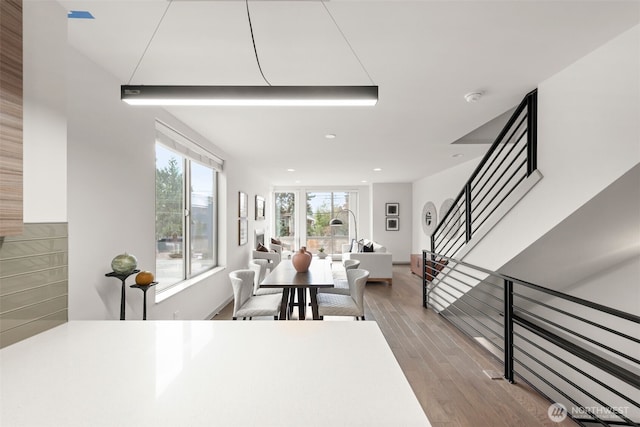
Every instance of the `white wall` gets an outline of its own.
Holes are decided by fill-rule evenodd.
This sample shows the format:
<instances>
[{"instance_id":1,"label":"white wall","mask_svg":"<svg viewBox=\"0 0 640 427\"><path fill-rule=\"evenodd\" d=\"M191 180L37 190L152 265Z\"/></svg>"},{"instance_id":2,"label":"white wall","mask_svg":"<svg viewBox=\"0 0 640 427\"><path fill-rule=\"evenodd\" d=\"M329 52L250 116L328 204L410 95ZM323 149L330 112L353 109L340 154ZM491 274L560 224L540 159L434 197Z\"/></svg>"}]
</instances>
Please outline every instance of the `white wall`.
<instances>
[{"instance_id":1,"label":"white wall","mask_svg":"<svg viewBox=\"0 0 640 427\"><path fill-rule=\"evenodd\" d=\"M218 230L227 234L225 239L227 243L227 264L235 269L240 268L247 268L255 242L255 229L268 230L272 214L269 204L265 206L265 220L255 221L255 195L261 195L268 201L270 188L264 177L255 175L251 169L238 162L230 157L225 164L227 188L226 226L220 225ZM243 246L239 246L238 237L238 195L240 191L247 193L249 198L248 209L249 220L248 243Z\"/></svg>"},{"instance_id":2,"label":"white wall","mask_svg":"<svg viewBox=\"0 0 640 427\"><path fill-rule=\"evenodd\" d=\"M638 123L640 112L640 27L636 26L539 85L538 110L538 167L544 177L530 192L474 249L464 260L494 270L500 267L638 163L640 159L640 130Z\"/></svg>"},{"instance_id":3,"label":"white wall","mask_svg":"<svg viewBox=\"0 0 640 427\"><path fill-rule=\"evenodd\" d=\"M640 286L638 286L638 280L640 277L640 257L635 256L596 274L589 278L576 283L567 289L563 289L563 292L582 298L590 299L600 304L630 313L637 314L640 309ZM598 299L588 298L593 295L597 295Z\"/></svg>"},{"instance_id":4,"label":"white wall","mask_svg":"<svg viewBox=\"0 0 640 427\"><path fill-rule=\"evenodd\" d=\"M45 1L24 1L23 6L23 44L24 146L24 222L67 222L67 163L66 159L67 139L66 114L66 48L67 26L66 12L57 2Z\"/></svg>"},{"instance_id":5,"label":"white wall","mask_svg":"<svg viewBox=\"0 0 640 427\"><path fill-rule=\"evenodd\" d=\"M129 106L119 100L120 81L74 50L69 48L67 73L69 90L68 97L69 257L69 319L119 319L120 281L103 276L110 271L110 260L124 250L137 256L140 268L153 271L155 266L155 121L156 117L188 136L226 160L220 183L219 238L220 262L227 268L156 305L151 290L147 298L149 319L204 319L233 297L227 273L238 268L246 268L252 245L238 246L237 199L239 190L248 193L251 201L249 207L252 213L254 194L267 194L268 187L247 168L226 156L223 152L161 109ZM140 319L142 311L142 292L127 287L127 319ZM251 217L249 232L253 235L254 221Z\"/></svg>"},{"instance_id":6,"label":"white wall","mask_svg":"<svg viewBox=\"0 0 640 427\"><path fill-rule=\"evenodd\" d=\"M406 263L410 262L411 247L413 230L412 225L413 200L412 199L412 183L378 183L372 185L371 209L372 227L371 239L385 246L388 251L392 253L392 259L394 263ZM399 203L399 231L386 231L386 203Z\"/></svg>"},{"instance_id":7,"label":"white wall","mask_svg":"<svg viewBox=\"0 0 640 427\"><path fill-rule=\"evenodd\" d=\"M412 253L417 254L421 254L424 249L431 250L430 237L424 234L422 226L422 220L421 216L423 207L425 203L430 201L434 203L438 212L437 218L438 224L441 219L439 214L442 203L449 198L455 199L463 188L466 182L481 159L477 158L465 162L457 166L427 177L418 180L413 183L413 204L412 227L413 232L412 247Z\"/></svg>"},{"instance_id":8,"label":"white wall","mask_svg":"<svg viewBox=\"0 0 640 427\"><path fill-rule=\"evenodd\" d=\"M607 300L610 307L628 311L628 299L618 297L624 295L635 295L636 311L640 306L640 298L638 298L638 281L640 274L629 274L626 280L611 280L604 286L586 286L593 278L630 259L640 257L640 194L638 190L640 182L640 164L634 167L528 247L507 263L500 269L501 273L544 286L553 285L554 289L564 292L578 292L580 297L594 301ZM584 288L579 285L585 283ZM618 296L611 299L611 295Z\"/></svg>"}]
</instances>

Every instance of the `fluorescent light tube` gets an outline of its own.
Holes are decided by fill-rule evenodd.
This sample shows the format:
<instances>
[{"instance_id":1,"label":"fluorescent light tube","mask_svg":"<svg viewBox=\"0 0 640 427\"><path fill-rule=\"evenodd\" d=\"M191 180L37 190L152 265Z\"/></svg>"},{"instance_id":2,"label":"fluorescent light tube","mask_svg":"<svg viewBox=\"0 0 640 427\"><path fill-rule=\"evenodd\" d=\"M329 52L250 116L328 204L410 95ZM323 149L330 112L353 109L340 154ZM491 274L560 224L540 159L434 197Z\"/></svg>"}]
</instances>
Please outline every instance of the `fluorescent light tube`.
<instances>
[{"instance_id":1,"label":"fluorescent light tube","mask_svg":"<svg viewBox=\"0 0 640 427\"><path fill-rule=\"evenodd\" d=\"M378 98L378 86L173 86L121 85L121 99L131 105L198 106L371 106L376 105Z\"/></svg>"}]
</instances>

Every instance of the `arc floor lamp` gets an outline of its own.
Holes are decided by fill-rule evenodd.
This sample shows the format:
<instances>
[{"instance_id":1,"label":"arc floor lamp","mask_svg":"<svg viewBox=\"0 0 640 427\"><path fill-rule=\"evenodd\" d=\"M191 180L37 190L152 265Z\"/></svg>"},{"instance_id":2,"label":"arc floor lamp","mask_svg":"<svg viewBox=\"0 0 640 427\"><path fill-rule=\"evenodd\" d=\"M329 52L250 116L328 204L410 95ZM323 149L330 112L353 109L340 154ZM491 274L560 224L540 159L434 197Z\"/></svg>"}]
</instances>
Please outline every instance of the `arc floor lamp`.
<instances>
[{"instance_id":1,"label":"arc floor lamp","mask_svg":"<svg viewBox=\"0 0 640 427\"><path fill-rule=\"evenodd\" d=\"M353 216L354 222L354 223L355 238L357 242L357 222L355 214L349 209L343 208L338 214L338 215L343 212L349 212ZM344 222L341 220L336 216L337 217L332 218L329 223L330 226L335 227L344 225Z\"/></svg>"}]
</instances>

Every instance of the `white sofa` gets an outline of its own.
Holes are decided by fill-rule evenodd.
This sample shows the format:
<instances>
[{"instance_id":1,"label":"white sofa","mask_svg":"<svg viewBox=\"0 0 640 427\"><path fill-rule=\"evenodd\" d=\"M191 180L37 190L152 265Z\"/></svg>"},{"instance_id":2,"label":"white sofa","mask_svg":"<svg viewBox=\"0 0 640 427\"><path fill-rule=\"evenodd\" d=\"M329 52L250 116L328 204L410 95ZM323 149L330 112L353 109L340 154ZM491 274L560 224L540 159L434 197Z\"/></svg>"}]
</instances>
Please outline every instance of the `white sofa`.
<instances>
[{"instance_id":1,"label":"white sofa","mask_svg":"<svg viewBox=\"0 0 640 427\"><path fill-rule=\"evenodd\" d=\"M283 248L283 246L271 243L269 246L270 251L268 252L259 251L254 249L252 252L253 259L266 259L268 262L267 269L272 270L279 264L282 259L291 259L293 252Z\"/></svg>"},{"instance_id":2,"label":"white sofa","mask_svg":"<svg viewBox=\"0 0 640 427\"><path fill-rule=\"evenodd\" d=\"M283 259L291 259L293 252L287 249L281 245L276 245L278 244L271 243L269 246L270 249L280 254L282 260Z\"/></svg>"},{"instance_id":3,"label":"white sofa","mask_svg":"<svg viewBox=\"0 0 640 427\"><path fill-rule=\"evenodd\" d=\"M368 281L385 281L392 285L392 254L386 251L385 247L374 242L373 243L374 252L350 252L351 246L352 245L346 244L342 246L342 260L344 261L349 259L358 260L360 261L360 265L358 268L369 271L369 276Z\"/></svg>"}]
</instances>

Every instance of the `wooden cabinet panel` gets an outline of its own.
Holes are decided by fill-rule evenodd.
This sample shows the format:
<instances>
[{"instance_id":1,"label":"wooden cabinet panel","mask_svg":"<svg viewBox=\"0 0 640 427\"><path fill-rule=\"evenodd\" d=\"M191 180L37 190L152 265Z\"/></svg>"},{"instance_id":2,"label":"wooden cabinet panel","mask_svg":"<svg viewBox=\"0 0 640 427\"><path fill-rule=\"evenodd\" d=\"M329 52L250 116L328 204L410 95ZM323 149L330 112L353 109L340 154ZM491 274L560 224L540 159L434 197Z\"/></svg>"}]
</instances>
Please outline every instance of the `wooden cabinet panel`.
<instances>
[{"instance_id":1,"label":"wooden cabinet panel","mask_svg":"<svg viewBox=\"0 0 640 427\"><path fill-rule=\"evenodd\" d=\"M23 119L22 24L22 0L0 0L0 7L0 236L17 235L22 233L23 227Z\"/></svg>"},{"instance_id":2,"label":"wooden cabinet panel","mask_svg":"<svg viewBox=\"0 0 640 427\"><path fill-rule=\"evenodd\" d=\"M423 269L422 264L423 266L422 254L411 254L411 272L419 276L419 277L423 277Z\"/></svg>"}]
</instances>

